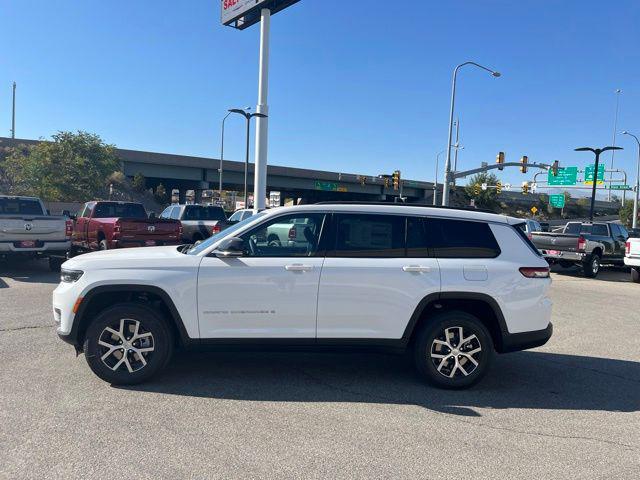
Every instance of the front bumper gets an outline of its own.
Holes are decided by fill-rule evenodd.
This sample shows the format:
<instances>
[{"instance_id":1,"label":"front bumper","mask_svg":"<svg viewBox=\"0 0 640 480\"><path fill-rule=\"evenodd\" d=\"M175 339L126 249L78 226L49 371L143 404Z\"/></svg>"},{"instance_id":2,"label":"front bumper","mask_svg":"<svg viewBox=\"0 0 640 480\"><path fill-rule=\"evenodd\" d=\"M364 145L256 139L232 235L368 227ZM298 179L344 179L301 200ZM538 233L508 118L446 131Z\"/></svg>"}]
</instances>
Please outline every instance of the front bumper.
<instances>
[{"instance_id":1,"label":"front bumper","mask_svg":"<svg viewBox=\"0 0 640 480\"><path fill-rule=\"evenodd\" d=\"M553 332L553 325L550 321L548 325L545 329L536 331L517 333L511 333L503 334L502 341L502 347L499 353L504 353L524 350L542 346L549 340Z\"/></svg>"}]
</instances>

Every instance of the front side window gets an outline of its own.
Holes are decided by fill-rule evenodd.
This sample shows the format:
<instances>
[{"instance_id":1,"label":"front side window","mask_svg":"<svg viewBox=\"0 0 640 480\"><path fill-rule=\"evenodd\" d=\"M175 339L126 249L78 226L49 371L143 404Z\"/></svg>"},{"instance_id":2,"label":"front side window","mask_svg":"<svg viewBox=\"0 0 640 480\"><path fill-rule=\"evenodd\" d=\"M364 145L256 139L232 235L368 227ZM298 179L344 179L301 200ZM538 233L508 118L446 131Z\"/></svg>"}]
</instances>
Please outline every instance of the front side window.
<instances>
[{"instance_id":1,"label":"front side window","mask_svg":"<svg viewBox=\"0 0 640 480\"><path fill-rule=\"evenodd\" d=\"M489 225L483 222L432 218L428 219L429 242L433 251L433 255L437 258L496 258L500 253L500 249Z\"/></svg>"},{"instance_id":2,"label":"front side window","mask_svg":"<svg viewBox=\"0 0 640 480\"><path fill-rule=\"evenodd\" d=\"M405 217L401 216L368 214L336 214L335 219L335 245L330 256L340 257L365 258L373 257L384 258L403 257L405 253Z\"/></svg>"},{"instance_id":3,"label":"front side window","mask_svg":"<svg viewBox=\"0 0 640 480\"><path fill-rule=\"evenodd\" d=\"M609 236L609 232L606 225L604 224L596 224L592 225L592 234L596 236Z\"/></svg>"},{"instance_id":4,"label":"front side window","mask_svg":"<svg viewBox=\"0 0 640 480\"><path fill-rule=\"evenodd\" d=\"M290 215L273 219L260 225L241 236L245 244L245 256L264 257L302 257L315 256L317 252L325 215L323 214L308 213L306 214Z\"/></svg>"}]
</instances>

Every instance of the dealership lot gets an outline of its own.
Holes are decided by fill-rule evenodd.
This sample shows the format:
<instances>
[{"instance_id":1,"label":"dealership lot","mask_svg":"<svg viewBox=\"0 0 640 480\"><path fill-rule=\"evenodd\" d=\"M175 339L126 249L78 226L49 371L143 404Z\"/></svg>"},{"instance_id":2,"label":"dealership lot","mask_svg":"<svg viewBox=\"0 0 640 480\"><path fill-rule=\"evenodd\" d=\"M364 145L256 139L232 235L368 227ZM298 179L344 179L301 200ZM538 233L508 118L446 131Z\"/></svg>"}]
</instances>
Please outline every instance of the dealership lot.
<instances>
[{"instance_id":1,"label":"dealership lot","mask_svg":"<svg viewBox=\"0 0 640 480\"><path fill-rule=\"evenodd\" d=\"M32 262L0 271L0 382L3 386L0 398L0 478L67 478L71 477L178 478L527 478L634 478L640 466L640 345L638 338L640 285L630 283L626 270L603 271L596 280L583 278L578 270L553 273L554 335L548 344L536 350L499 356L487 377L474 389L456 392L437 390L422 384L404 357L372 354L248 353L206 353L178 354L166 372L151 383L129 388L112 388L93 375L84 361L55 336L49 299L58 279L43 262Z\"/></svg>"}]
</instances>

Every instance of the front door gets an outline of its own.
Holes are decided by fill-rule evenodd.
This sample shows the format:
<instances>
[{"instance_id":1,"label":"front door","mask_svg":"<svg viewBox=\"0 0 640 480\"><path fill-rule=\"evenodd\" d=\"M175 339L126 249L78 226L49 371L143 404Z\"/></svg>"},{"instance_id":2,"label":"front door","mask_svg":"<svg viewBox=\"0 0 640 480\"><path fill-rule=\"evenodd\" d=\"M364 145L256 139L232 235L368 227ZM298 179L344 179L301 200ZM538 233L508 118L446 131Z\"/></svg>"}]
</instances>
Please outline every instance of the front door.
<instances>
[{"instance_id":1,"label":"front door","mask_svg":"<svg viewBox=\"0 0 640 480\"><path fill-rule=\"evenodd\" d=\"M198 303L200 334L202 338L302 338L314 340L316 335L317 291L324 258L318 247L325 216L316 212L285 215L267 220L241 236L244 241L244 255L236 258L219 258L212 254L204 258L200 265L198 283Z\"/></svg>"}]
</instances>

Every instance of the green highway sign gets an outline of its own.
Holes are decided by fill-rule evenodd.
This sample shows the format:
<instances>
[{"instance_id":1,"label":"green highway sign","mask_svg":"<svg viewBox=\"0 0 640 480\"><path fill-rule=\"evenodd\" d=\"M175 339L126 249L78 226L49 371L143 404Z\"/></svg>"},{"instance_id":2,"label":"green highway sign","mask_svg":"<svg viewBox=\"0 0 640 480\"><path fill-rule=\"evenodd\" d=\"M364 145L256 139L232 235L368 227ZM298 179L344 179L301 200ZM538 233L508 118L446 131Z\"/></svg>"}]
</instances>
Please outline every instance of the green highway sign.
<instances>
[{"instance_id":1,"label":"green highway sign","mask_svg":"<svg viewBox=\"0 0 640 480\"><path fill-rule=\"evenodd\" d=\"M595 165L591 164L593 165L588 165L585 169L585 173L584 184L589 185L593 185L594 173ZM605 165L603 164L599 164L598 167L597 184L604 184Z\"/></svg>"},{"instance_id":2,"label":"green highway sign","mask_svg":"<svg viewBox=\"0 0 640 480\"><path fill-rule=\"evenodd\" d=\"M563 194L551 194L553 195L549 195L549 201L551 206L555 208L564 208L565 204L565 195Z\"/></svg>"},{"instance_id":3,"label":"green highway sign","mask_svg":"<svg viewBox=\"0 0 640 480\"><path fill-rule=\"evenodd\" d=\"M631 187L628 185L615 184L611 184L609 187L610 189L619 190L631 190Z\"/></svg>"},{"instance_id":4,"label":"green highway sign","mask_svg":"<svg viewBox=\"0 0 640 480\"><path fill-rule=\"evenodd\" d=\"M577 167L562 167L558 169L557 175L553 175L553 173L550 169L548 172L548 186L571 186L576 185L577 180Z\"/></svg>"},{"instance_id":5,"label":"green highway sign","mask_svg":"<svg viewBox=\"0 0 640 480\"><path fill-rule=\"evenodd\" d=\"M328 182L315 180L315 190L330 191L338 191L338 184L333 182Z\"/></svg>"}]
</instances>

